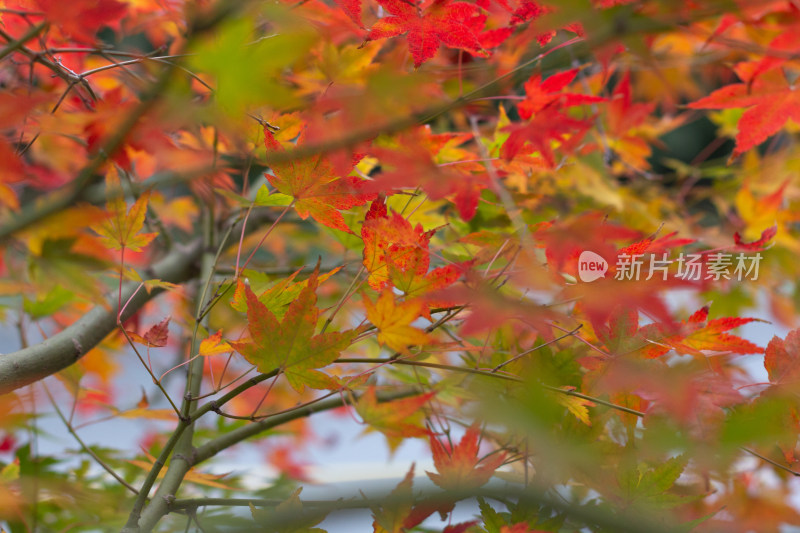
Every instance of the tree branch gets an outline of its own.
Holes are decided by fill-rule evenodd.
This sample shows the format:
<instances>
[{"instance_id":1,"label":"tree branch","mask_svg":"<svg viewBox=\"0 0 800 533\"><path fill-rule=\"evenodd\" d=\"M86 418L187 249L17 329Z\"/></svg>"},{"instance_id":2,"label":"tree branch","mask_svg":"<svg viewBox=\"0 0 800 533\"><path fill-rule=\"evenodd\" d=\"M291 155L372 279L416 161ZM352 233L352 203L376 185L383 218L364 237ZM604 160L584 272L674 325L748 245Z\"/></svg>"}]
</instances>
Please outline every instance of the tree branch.
<instances>
[{"instance_id":1,"label":"tree branch","mask_svg":"<svg viewBox=\"0 0 800 533\"><path fill-rule=\"evenodd\" d=\"M176 499L169 506L172 511L184 510L193 511L202 506L250 506L271 508L268 516L270 530L291 530L304 515L356 509L394 508L403 506L419 505L433 509L459 501L477 498L487 498L503 502L513 501L530 506L548 508L564 514L571 521L612 531L632 533L654 533L682 531L688 529L677 524L669 524L648 516L646 509L633 507L626 513L616 513L591 501L584 504L552 496L543 488L533 486L525 487L510 485L506 487L492 488L488 487L462 490L446 490L430 489L416 492L410 499L408 495L391 495L380 498L358 498L302 501L303 510L292 509L284 512L273 509L281 502L266 499L214 498ZM253 528L231 529L231 531L253 531Z\"/></svg>"},{"instance_id":2,"label":"tree branch","mask_svg":"<svg viewBox=\"0 0 800 533\"><path fill-rule=\"evenodd\" d=\"M41 23L35 26L31 26L28 31L23 36L18 39L10 41L0 52L0 60L4 59L7 56L23 47L25 43L39 35L48 25L47 23Z\"/></svg>"},{"instance_id":3,"label":"tree branch","mask_svg":"<svg viewBox=\"0 0 800 533\"><path fill-rule=\"evenodd\" d=\"M195 450L193 465L196 465L214 456L221 451L258 434L291 421L309 416L315 413L338 408L346 405L343 397L337 397L307 405L291 411L282 413L236 429L211 440ZM386 402L419 394L420 390L416 388L405 388L401 390L377 394L378 402Z\"/></svg>"},{"instance_id":4,"label":"tree branch","mask_svg":"<svg viewBox=\"0 0 800 533\"><path fill-rule=\"evenodd\" d=\"M65 329L40 343L21 350L0 356L0 395L44 378L73 364L104 339L116 326L116 295L107 306L97 305L77 321ZM182 283L194 275L195 265L201 253L201 242L198 238L187 246L178 247L161 261L152 267L151 277L172 283ZM124 301L130 300L121 317L123 322L132 316L148 301L162 291L158 289L153 290L148 294L145 290L133 295L139 283L126 283L123 288L122 297Z\"/></svg>"},{"instance_id":5,"label":"tree branch","mask_svg":"<svg viewBox=\"0 0 800 533\"><path fill-rule=\"evenodd\" d=\"M105 338L116 326L116 307L117 299L116 295L105 305L98 305L70 326L38 344L0 356L0 395L49 376L73 364ZM198 238L187 245L177 246L160 261L151 267L149 277L172 283L179 284L193 278L196 274L199 260L203 251L202 239ZM139 283L126 283L123 288L122 301L130 300L121 317L123 322L132 316L148 301L160 293L161 289L153 289L149 294L145 291L140 291L131 298ZM252 215L246 232L256 231L264 221L270 221L274 218L270 212L260 210L260 220L254 221Z\"/></svg>"}]
</instances>

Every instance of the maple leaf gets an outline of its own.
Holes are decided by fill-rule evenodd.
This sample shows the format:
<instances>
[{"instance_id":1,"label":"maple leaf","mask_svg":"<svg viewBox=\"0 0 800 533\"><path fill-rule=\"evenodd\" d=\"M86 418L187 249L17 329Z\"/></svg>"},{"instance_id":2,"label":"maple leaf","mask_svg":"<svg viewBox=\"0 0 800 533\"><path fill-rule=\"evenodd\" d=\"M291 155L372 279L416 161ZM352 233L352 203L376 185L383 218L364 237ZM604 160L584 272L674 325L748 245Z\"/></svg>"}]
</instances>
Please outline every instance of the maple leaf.
<instances>
[{"instance_id":1,"label":"maple leaf","mask_svg":"<svg viewBox=\"0 0 800 533\"><path fill-rule=\"evenodd\" d=\"M213 474L200 472L194 468L191 468L184 477L185 480L194 483L215 488L230 490L235 489L230 485L219 482L230 474L227 473L219 474ZM152 470L153 466L156 462L156 458L145 451L147 461L138 459L134 460L127 460L127 462L146 471ZM161 469L158 474L159 479L164 477L166 473L166 469Z\"/></svg>"},{"instance_id":2,"label":"maple leaf","mask_svg":"<svg viewBox=\"0 0 800 533\"><path fill-rule=\"evenodd\" d=\"M605 107L606 128L604 141L619 158L623 162L637 169L645 169L649 166L647 159L652 152L646 138L654 136L653 132L644 129L644 124L656 107L656 103L633 103L630 75L627 71L614 89L611 97Z\"/></svg>"},{"instance_id":3,"label":"maple leaf","mask_svg":"<svg viewBox=\"0 0 800 533\"><path fill-rule=\"evenodd\" d=\"M371 506L373 518L373 533L404 533L411 530L422 522L436 510L437 506L424 503L414 506L414 496L412 492L415 466L413 462L408 472L388 496L386 503Z\"/></svg>"},{"instance_id":4,"label":"maple leaf","mask_svg":"<svg viewBox=\"0 0 800 533\"><path fill-rule=\"evenodd\" d=\"M556 163L552 145L553 142L558 142L561 148L568 151L576 144L591 126L590 121L572 118L557 110L556 106L549 106L537 113L526 123L514 123L501 130L509 132L509 136L503 144L500 153L501 157L508 161L514 158L516 154L538 152L550 168L556 167Z\"/></svg>"},{"instance_id":5,"label":"maple leaf","mask_svg":"<svg viewBox=\"0 0 800 533\"><path fill-rule=\"evenodd\" d=\"M430 437L434 463L437 473L425 472L434 483L445 490L467 490L480 487L487 483L497 468L504 463L505 453L495 453L482 461L478 458L480 430L475 423L469 427L459 443L452 448L441 442L434 436Z\"/></svg>"},{"instance_id":6,"label":"maple leaf","mask_svg":"<svg viewBox=\"0 0 800 533\"><path fill-rule=\"evenodd\" d=\"M491 185L483 164L477 161L479 156L460 146L472 137L470 135L449 133L439 134L432 134L427 126L398 135L391 146L373 146L369 152L380 160L380 172L374 176L370 189L382 192L393 189L421 188L433 200L448 197L455 205L462 219L466 221L471 220L475 215L482 190Z\"/></svg>"},{"instance_id":7,"label":"maple leaf","mask_svg":"<svg viewBox=\"0 0 800 533\"><path fill-rule=\"evenodd\" d=\"M373 523L373 529L374 533L397 533L405 531L405 523L413 508L414 498L412 491L415 465L413 463L409 470L402 480L392 491L389 495L392 503L372 507Z\"/></svg>"},{"instance_id":8,"label":"maple leaf","mask_svg":"<svg viewBox=\"0 0 800 533\"><path fill-rule=\"evenodd\" d=\"M532 0L523 0L517 8L512 14L511 25L514 26L521 24L527 21L536 19L551 11L550 6L544 6ZM555 32L549 32L545 35L548 37L540 36L540 44L544 45L551 39Z\"/></svg>"},{"instance_id":9,"label":"maple leaf","mask_svg":"<svg viewBox=\"0 0 800 533\"><path fill-rule=\"evenodd\" d=\"M730 317L708 320L709 307L705 306L693 314L686 320L675 326L655 323L645 326L639 330L639 336L653 344L643 350L643 356L650 358L658 358L673 349L678 353L699 356L703 355L702 350L742 354L763 353L764 349L748 341L725 332L745 324L763 320L752 318Z\"/></svg>"},{"instance_id":10,"label":"maple leaf","mask_svg":"<svg viewBox=\"0 0 800 533\"><path fill-rule=\"evenodd\" d=\"M555 159L551 145L553 141L559 142L565 150L575 144L590 126L590 122L575 119L561 112L563 108L590 103L605 101L603 97L574 93L563 93L563 89L572 82L579 72L577 68L550 76L542 83L540 74L535 75L525 83L526 98L518 106L519 115L530 122L523 124L512 124L502 129L511 133L501 148L501 156L508 161L526 150L526 145L531 144L527 151L537 151L550 167L555 166Z\"/></svg>"},{"instance_id":11,"label":"maple leaf","mask_svg":"<svg viewBox=\"0 0 800 533\"><path fill-rule=\"evenodd\" d=\"M738 123L739 132L736 137L736 144L731 157L733 158L758 145L779 131L789 119L800 125L800 92L781 74L771 71L749 83L740 83L728 85L713 92L707 96L688 105L693 109L714 109L747 108Z\"/></svg>"},{"instance_id":12,"label":"maple leaf","mask_svg":"<svg viewBox=\"0 0 800 533\"><path fill-rule=\"evenodd\" d=\"M367 318L378 330L377 339L380 344L398 352L407 353L409 346L426 344L432 341L430 337L424 332L410 325L414 321L420 317L425 305L421 300L407 300L401 303L397 303L393 291L387 287L380 295L377 302L373 303L366 295L362 295Z\"/></svg>"},{"instance_id":13,"label":"maple leaf","mask_svg":"<svg viewBox=\"0 0 800 533\"><path fill-rule=\"evenodd\" d=\"M305 220L309 215L323 225L349 233L353 233L345 222L340 210L362 205L375 198L378 194L363 192L364 180L353 176L339 177L328 159L320 155L302 158L283 163L271 163L272 174L265 175L269 181L279 192L294 197L294 207L300 217ZM268 150L283 151L282 147L274 137L269 128L265 127L265 144Z\"/></svg>"},{"instance_id":14,"label":"maple leaf","mask_svg":"<svg viewBox=\"0 0 800 533\"><path fill-rule=\"evenodd\" d=\"M251 270L246 270L243 275L248 279L251 290L257 294L260 301L279 319L283 317L287 307L308 285L310 279L294 282L295 277L305 268L301 267L290 275L275 282L270 283L267 276ZM231 305L235 310L243 312L247 310L245 283L241 278L237 282ZM317 277L318 285L324 282L342 268L338 267Z\"/></svg>"},{"instance_id":15,"label":"maple leaf","mask_svg":"<svg viewBox=\"0 0 800 533\"><path fill-rule=\"evenodd\" d=\"M261 302L249 287L245 288L246 296L248 325L251 337L249 341L229 343L263 374L278 370L283 372L292 387L301 393L307 385L312 388L326 388L338 386L333 378L314 369L326 366L333 362L352 341L354 332L330 332L314 335L319 312L316 306L316 290L318 283L318 265L307 285L289 307L281 321Z\"/></svg>"},{"instance_id":16,"label":"maple leaf","mask_svg":"<svg viewBox=\"0 0 800 533\"><path fill-rule=\"evenodd\" d=\"M756 241L748 242L743 241L741 236L738 231L734 235L734 239L737 249L741 249L751 251L762 250L768 243L771 240L775 237L778 231L778 226L776 224L771 227L764 230L761 235Z\"/></svg>"},{"instance_id":17,"label":"maple leaf","mask_svg":"<svg viewBox=\"0 0 800 533\"><path fill-rule=\"evenodd\" d=\"M473 521L462 522L457 524L453 524L449 525L442 530L442 533L464 533L470 529L473 526L477 525L480 522L477 520L471 520Z\"/></svg>"},{"instance_id":18,"label":"maple leaf","mask_svg":"<svg viewBox=\"0 0 800 533\"><path fill-rule=\"evenodd\" d=\"M626 304L630 309L643 310L658 320L667 323L672 321L671 316L659 293L667 289L690 285L690 281L672 277L665 280L658 275L649 280L614 279L615 267L621 255L662 251L689 241L685 239L673 239L671 234L659 239L649 238L641 239L641 234L628 228L604 222L598 214L588 214L579 217L568 223L541 224L534 233L534 238L545 245L549 265L556 270L578 277L578 265L581 252L588 250L598 254L608 262L609 270L605 277L589 283L567 284L561 296L566 299L576 298L580 300L582 312L594 323L604 322L615 308L608 303L617 301L619 294L625 294ZM639 238L634 244L619 248L612 242L618 240L632 240Z\"/></svg>"},{"instance_id":19,"label":"maple leaf","mask_svg":"<svg viewBox=\"0 0 800 533\"><path fill-rule=\"evenodd\" d=\"M782 384L793 383L800 379L800 329L796 329L789 332L784 339L774 336L768 344L765 351L764 366L767 371L770 382L774 384Z\"/></svg>"},{"instance_id":20,"label":"maple leaf","mask_svg":"<svg viewBox=\"0 0 800 533\"><path fill-rule=\"evenodd\" d=\"M481 17L479 8L473 4L448 0L433 0L423 11L418 3L401 0L377 0L390 15L381 19L373 25L365 40L367 41L393 37L406 33L409 49L414 61L415 68L419 68L424 62L433 57L441 44L453 48L461 49L476 55L486 55L474 30L475 23L474 18Z\"/></svg>"},{"instance_id":21,"label":"maple leaf","mask_svg":"<svg viewBox=\"0 0 800 533\"><path fill-rule=\"evenodd\" d=\"M347 15L352 20L362 29L364 26L361 15L362 9L362 4L361 0L335 0L335 2Z\"/></svg>"},{"instance_id":22,"label":"maple leaf","mask_svg":"<svg viewBox=\"0 0 800 533\"><path fill-rule=\"evenodd\" d=\"M429 307L443 307L448 305L447 301L437 300L435 295L430 295L450 286L460 279L465 270L472 263L448 265L434 269L422 276L412 269L406 270L398 269L390 259L387 263L389 270L391 283L408 297L417 298L426 295L427 305L423 307L422 314L426 318L430 319Z\"/></svg>"},{"instance_id":23,"label":"maple leaf","mask_svg":"<svg viewBox=\"0 0 800 533\"><path fill-rule=\"evenodd\" d=\"M526 96L517 106L520 116L524 119L529 119L535 114L552 105L559 107L568 107L590 103L605 101L604 97L575 93L563 93L563 89L573 82L580 69L576 68L555 74L542 81L541 73L531 77L524 85Z\"/></svg>"},{"instance_id":24,"label":"maple leaf","mask_svg":"<svg viewBox=\"0 0 800 533\"><path fill-rule=\"evenodd\" d=\"M795 210L785 204L784 195L789 184L786 180L776 189L770 193L763 196L756 196L751 189L750 183L746 180L737 193L735 199L735 205L737 213L744 223L744 227L741 233L737 232L734 237L737 249L752 251L763 249L769 241L775 238L775 243L794 250L798 250L798 242L791 235L790 227L799 219Z\"/></svg>"},{"instance_id":25,"label":"maple leaf","mask_svg":"<svg viewBox=\"0 0 800 533\"><path fill-rule=\"evenodd\" d=\"M294 456L298 449L290 444L282 444L270 450L269 457L270 465L286 476L294 480L305 482L312 482L307 470L307 465L297 460Z\"/></svg>"},{"instance_id":26,"label":"maple leaf","mask_svg":"<svg viewBox=\"0 0 800 533\"><path fill-rule=\"evenodd\" d=\"M588 407L592 407L596 405L588 400L574 396L553 392L552 396L555 401L563 406L580 421L588 426L592 426L589 414ZM563 390L574 390L574 387L562 387Z\"/></svg>"},{"instance_id":27,"label":"maple leaf","mask_svg":"<svg viewBox=\"0 0 800 533\"><path fill-rule=\"evenodd\" d=\"M422 437L429 436L430 431L421 425L424 418L423 406L434 396L436 392L431 392L390 402L378 402L374 386L370 386L358 399L354 406L358 414L368 426L365 431L374 430L380 431L386 438L390 449L393 453L401 442L407 437Z\"/></svg>"},{"instance_id":28,"label":"maple leaf","mask_svg":"<svg viewBox=\"0 0 800 533\"><path fill-rule=\"evenodd\" d=\"M222 340L222 331L220 328L216 333L201 341L198 351L199 355L204 356L208 356L231 352L233 349L228 342Z\"/></svg>"},{"instance_id":29,"label":"maple leaf","mask_svg":"<svg viewBox=\"0 0 800 533\"><path fill-rule=\"evenodd\" d=\"M110 217L97 225L91 227L100 237L105 246L112 249L121 249L125 248L134 251L139 251L156 237L158 233L139 233L142 229L146 213L149 196L149 190L139 197L129 211L127 210L116 167L112 166L106 176L106 187L108 198L106 209Z\"/></svg>"},{"instance_id":30,"label":"maple leaf","mask_svg":"<svg viewBox=\"0 0 800 533\"><path fill-rule=\"evenodd\" d=\"M166 346L168 339L168 327L171 317L168 317L151 327L143 336L141 336L133 332L127 332L131 339L144 345L150 347L162 347Z\"/></svg>"},{"instance_id":31,"label":"maple leaf","mask_svg":"<svg viewBox=\"0 0 800 533\"><path fill-rule=\"evenodd\" d=\"M381 197L373 201L366 215L361 231L361 235L364 242L363 263L369 273L368 282L373 289L379 290L390 285L389 262L400 272L412 272L422 277L427 273L430 261L428 246L434 230L425 232L420 224L414 225L397 213L388 214L385 199Z\"/></svg>"},{"instance_id":32,"label":"maple leaf","mask_svg":"<svg viewBox=\"0 0 800 533\"><path fill-rule=\"evenodd\" d=\"M629 502L647 506L669 507L679 505L685 502L686 498L669 492L685 469L689 460L681 455L669 459L661 464L648 468L643 465L636 465L638 468L630 468L620 469L617 475L617 480L623 493L623 497Z\"/></svg>"},{"instance_id":33,"label":"maple leaf","mask_svg":"<svg viewBox=\"0 0 800 533\"><path fill-rule=\"evenodd\" d=\"M83 43L90 44L95 43L95 33L105 25L119 28L119 23L124 17L128 9L127 3L114 0L77 0L73 2L65 3L59 0L37 0L35 2L44 13L49 22L61 33Z\"/></svg>"}]
</instances>

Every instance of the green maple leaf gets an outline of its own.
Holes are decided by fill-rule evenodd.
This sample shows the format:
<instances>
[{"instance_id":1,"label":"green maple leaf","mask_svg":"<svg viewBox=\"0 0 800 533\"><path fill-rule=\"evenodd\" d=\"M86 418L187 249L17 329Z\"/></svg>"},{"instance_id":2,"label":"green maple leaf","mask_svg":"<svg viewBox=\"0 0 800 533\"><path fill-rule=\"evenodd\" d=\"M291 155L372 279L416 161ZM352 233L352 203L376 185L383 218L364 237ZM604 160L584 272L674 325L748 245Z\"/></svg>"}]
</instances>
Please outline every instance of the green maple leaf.
<instances>
[{"instance_id":1,"label":"green maple leaf","mask_svg":"<svg viewBox=\"0 0 800 533\"><path fill-rule=\"evenodd\" d=\"M262 373L280 370L295 390L302 392L306 386L318 389L326 389L339 387L336 379L316 370L332 363L351 343L355 331L331 332L314 335L319 313L316 303L316 289L318 285L318 267L309 279L307 285L290 305L281 321L258 298L249 286L245 286L248 324L251 337L249 341L231 343L232 347L240 353Z\"/></svg>"}]
</instances>

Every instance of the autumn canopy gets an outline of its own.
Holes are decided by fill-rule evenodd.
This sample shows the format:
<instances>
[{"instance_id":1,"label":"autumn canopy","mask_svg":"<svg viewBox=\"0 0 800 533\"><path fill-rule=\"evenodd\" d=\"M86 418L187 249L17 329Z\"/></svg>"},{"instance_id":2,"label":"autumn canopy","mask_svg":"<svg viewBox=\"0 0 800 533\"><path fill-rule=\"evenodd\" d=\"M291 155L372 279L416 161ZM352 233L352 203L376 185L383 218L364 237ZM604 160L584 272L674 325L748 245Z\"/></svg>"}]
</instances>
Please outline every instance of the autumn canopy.
<instances>
[{"instance_id":1,"label":"autumn canopy","mask_svg":"<svg viewBox=\"0 0 800 533\"><path fill-rule=\"evenodd\" d=\"M800 152L795 147L800 119L800 4L793 0L464 0L9 0L0 2L0 355L0 525L3 531L196 531L517 533L580 531L775 531L800 524L800 328ZM303 484L340 482L323 473L341 438L357 458L386 462L386 486L309 498Z\"/></svg>"}]
</instances>

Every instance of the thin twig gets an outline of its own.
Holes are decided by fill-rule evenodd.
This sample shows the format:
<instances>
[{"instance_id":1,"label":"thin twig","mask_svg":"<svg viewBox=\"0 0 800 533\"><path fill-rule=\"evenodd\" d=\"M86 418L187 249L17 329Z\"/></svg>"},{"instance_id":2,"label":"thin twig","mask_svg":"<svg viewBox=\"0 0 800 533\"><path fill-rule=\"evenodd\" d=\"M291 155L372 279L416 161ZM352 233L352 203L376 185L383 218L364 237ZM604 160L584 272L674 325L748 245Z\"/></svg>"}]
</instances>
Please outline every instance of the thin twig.
<instances>
[{"instance_id":1,"label":"thin twig","mask_svg":"<svg viewBox=\"0 0 800 533\"><path fill-rule=\"evenodd\" d=\"M100 466L126 488L133 493L138 495L139 491L127 482L106 463L83 441L59 408L55 400L45 382L42 382L42 384L51 404L59 418L61 419L69 433L72 435L84 451L92 457L97 463Z\"/></svg>"},{"instance_id":2,"label":"thin twig","mask_svg":"<svg viewBox=\"0 0 800 533\"><path fill-rule=\"evenodd\" d=\"M498 365L492 369L492 372L496 372L503 367L517 360L522 357L556 342L570 336L573 336L576 332L582 328L583 324L581 322L577 327L561 336L550 341L546 342L524 351L508 360Z\"/></svg>"}]
</instances>

